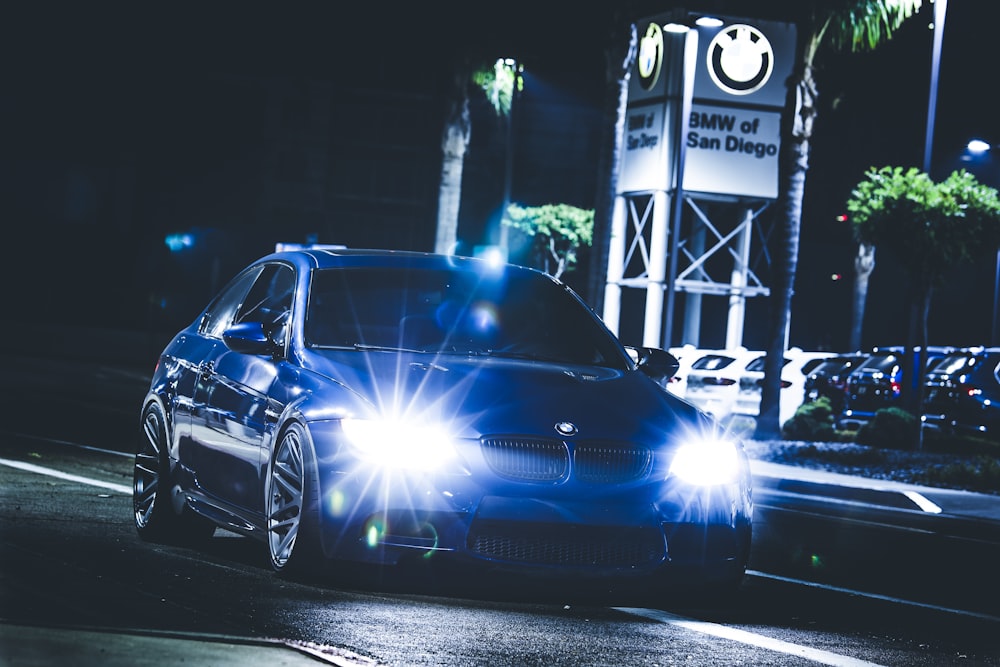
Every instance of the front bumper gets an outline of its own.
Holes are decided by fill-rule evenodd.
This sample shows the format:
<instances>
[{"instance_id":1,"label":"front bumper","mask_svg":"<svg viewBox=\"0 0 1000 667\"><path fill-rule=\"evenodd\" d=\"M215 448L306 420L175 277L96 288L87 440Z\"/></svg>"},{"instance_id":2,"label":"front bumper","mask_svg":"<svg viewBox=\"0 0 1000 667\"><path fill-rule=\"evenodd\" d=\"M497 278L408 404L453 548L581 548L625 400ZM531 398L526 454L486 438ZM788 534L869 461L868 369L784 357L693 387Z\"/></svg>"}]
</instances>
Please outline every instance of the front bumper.
<instances>
[{"instance_id":1,"label":"front bumper","mask_svg":"<svg viewBox=\"0 0 1000 667\"><path fill-rule=\"evenodd\" d=\"M448 488L423 486L397 479L393 491L367 494L354 481L338 475L329 480L323 495L322 538L326 555L333 559L391 565L407 559L432 559L443 556L490 567L523 571L546 571L587 575L640 575L671 567L747 562L752 517L749 490L736 484L706 489L671 489L669 484L645 486L616 493L603 493L589 499L574 493L527 496L529 489L504 488L505 494L489 493L467 479L451 479Z\"/></svg>"}]
</instances>

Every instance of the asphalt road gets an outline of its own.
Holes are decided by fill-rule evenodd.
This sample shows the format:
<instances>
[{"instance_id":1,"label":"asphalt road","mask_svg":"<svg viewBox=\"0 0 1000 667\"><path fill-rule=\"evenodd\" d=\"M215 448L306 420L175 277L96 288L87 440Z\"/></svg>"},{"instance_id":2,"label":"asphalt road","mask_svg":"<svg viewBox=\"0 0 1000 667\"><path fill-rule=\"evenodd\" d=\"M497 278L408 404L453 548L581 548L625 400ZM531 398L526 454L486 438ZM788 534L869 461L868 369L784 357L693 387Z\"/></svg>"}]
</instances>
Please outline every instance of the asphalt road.
<instances>
[{"instance_id":1,"label":"asphalt road","mask_svg":"<svg viewBox=\"0 0 1000 667\"><path fill-rule=\"evenodd\" d=\"M843 498L813 498L769 485L758 490L751 572L737 598L728 606L659 598L624 587L583 588L538 581L478 577L441 566L401 572L337 571L305 583L273 575L260 544L219 530L208 545L195 549L148 544L138 540L131 522L131 450L144 383L141 371L102 364L5 358L0 397L0 665L65 664L297 664L302 660L349 665L737 665L875 664L888 665L1000 665L1000 614L995 600L997 547L992 537L949 522L940 530L917 514Z\"/></svg>"}]
</instances>

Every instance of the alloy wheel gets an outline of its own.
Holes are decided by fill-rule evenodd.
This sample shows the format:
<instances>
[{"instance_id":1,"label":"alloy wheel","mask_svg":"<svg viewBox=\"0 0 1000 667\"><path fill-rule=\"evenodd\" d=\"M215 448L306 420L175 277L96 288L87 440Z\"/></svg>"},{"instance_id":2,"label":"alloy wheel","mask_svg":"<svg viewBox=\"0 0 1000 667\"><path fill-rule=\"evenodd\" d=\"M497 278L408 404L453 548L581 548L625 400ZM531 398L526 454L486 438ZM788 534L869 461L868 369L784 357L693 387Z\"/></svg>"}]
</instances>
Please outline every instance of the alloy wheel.
<instances>
[{"instance_id":1,"label":"alloy wheel","mask_svg":"<svg viewBox=\"0 0 1000 667\"><path fill-rule=\"evenodd\" d=\"M295 428L288 430L282 438L271 471L267 528L268 532L268 541L272 563L276 569L283 569L291 558L301 523L303 504L303 495L305 476L301 437Z\"/></svg>"},{"instance_id":2,"label":"alloy wheel","mask_svg":"<svg viewBox=\"0 0 1000 667\"><path fill-rule=\"evenodd\" d=\"M141 530L148 527L155 508L160 481L161 455L163 444L163 429L159 413L154 409L147 409L142 424L143 437L138 451L135 457L133 480L133 502L136 526Z\"/></svg>"}]
</instances>

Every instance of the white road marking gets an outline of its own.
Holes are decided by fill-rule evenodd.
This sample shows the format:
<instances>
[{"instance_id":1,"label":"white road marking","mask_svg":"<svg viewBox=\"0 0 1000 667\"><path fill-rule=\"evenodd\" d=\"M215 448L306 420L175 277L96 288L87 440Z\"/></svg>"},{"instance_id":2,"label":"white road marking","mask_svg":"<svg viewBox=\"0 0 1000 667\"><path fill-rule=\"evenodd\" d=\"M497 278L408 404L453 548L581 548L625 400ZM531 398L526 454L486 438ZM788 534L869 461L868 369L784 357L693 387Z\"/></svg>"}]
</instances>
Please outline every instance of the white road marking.
<instances>
[{"instance_id":1,"label":"white road marking","mask_svg":"<svg viewBox=\"0 0 1000 667\"><path fill-rule=\"evenodd\" d=\"M924 512L938 514L942 512L941 508L923 495L915 491L907 490L902 493L908 498Z\"/></svg>"},{"instance_id":2,"label":"white road marking","mask_svg":"<svg viewBox=\"0 0 1000 667\"><path fill-rule=\"evenodd\" d=\"M26 471L58 478L65 480L99 487L104 488L124 494L131 495L133 491L131 487L119 484L111 483L71 474L29 463L4 459L0 459L0 465L4 465L10 467Z\"/></svg>"},{"instance_id":3,"label":"white road marking","mask_svg":"<svg viewBox=\"0 0 1000 667\"><path fill-rule=\"evenodd\" d=\"M123 452L90 446L74 442L44 437L28 434L5 431L0 431L3 434L26 439L43 441L52 444L56 444L70 446L75 448L93 451L106 454L130 458L134 457L134 453Z\"/></svg>"},{"instance_id":4,"label":"white road marking","mask_svg":"<svg viewBox=\"0 0 1000 667\"><path fill-rule=\"evenodd\" d=\"M685 629L739 642L753 646L808 659L822 664L840 667L882 667L878 664L827 651L813 648L760 635L715 623L699 621L659 610L639 608L631 608L615 607L619 611L680 627Z\"/></svg>"}]
</instances>

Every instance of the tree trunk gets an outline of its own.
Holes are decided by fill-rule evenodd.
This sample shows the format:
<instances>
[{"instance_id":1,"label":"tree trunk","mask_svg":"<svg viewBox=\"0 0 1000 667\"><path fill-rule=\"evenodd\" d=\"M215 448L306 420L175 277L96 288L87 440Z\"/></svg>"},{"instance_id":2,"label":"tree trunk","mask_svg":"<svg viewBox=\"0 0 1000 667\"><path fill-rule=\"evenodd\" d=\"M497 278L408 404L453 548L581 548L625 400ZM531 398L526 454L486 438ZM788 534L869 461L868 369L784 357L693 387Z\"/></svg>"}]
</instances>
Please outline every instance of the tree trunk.
<instances>
[{"instance_id":1,"label":"tree trunk","mask_svg":"<svg viewBox=\"0 0 1000 667\"><path fill-rule=\"evenodd\" d=\"M859 242L858 253L854 261L855 277L851 329L848 350L853 351L860 350L862 337L864 313L865 309L870 275L873 271L875 264L875 247Z\"/></svg>"},{"instance_id":2,"label":"tree trunk","mask_svg":"<svg viewBox=\"0 0 1000 667\"><path fill-rule=\"evenodd\" d=\"M624 23L617 9L611 39L605 50L606 84L603 134L599 158L594 225L587 284L587 301L596 312L601 313L603 309L604 292L607 279L608 256L618 178L623 151L623 141L628 97L629 75L635 60L638 37L635 23Z\"/></svg>"},{"instance_id":3,"label":"tree trunk","mask_svg":"<svg viewBox=\"0 0 1000 667\"><path fill-rule=\"evenodd\" d=\"M923 411L924 381L928 359L928 324L932 292L932 288L929 282L921 277L920 281L919 296L920 317L919 328L919 341L920 349L914 375L914 398L916 409L915 415L919 418ZM919 451L923 449L923 431L922 422L918 422L918 428L915 449Z\"/></svg>"},{"instance_id":4,"label":"tree trunk","mask_svg":"<svg viewBox=\"0 0 1000 667\"><path fill-rule=\"evenodd\" d=\"M460 65L455 74L442 136L442 165L439 189L438 212L434 251L443 254L454 254L457 246L457 235L461 198L464 157L469 144L471 133L471 119L469 109L469 94L468 85L470 74L467 65Z\"/></svg>"},{"instance_id":5,"label":"tree trunk","mask_svg":"<svg viewBox=\"0 0 1000 667\"><path fill-rule=\"evenodd\" d=\"M784 125L782 148L782 159L780 206L781 219L776 227L776 247L774 257L774 271L770 296L770 319L760 406L754 438L760 440L772 440L781 438L780 410L780 386L797 264L800 236L801 215L813 122L816 115L815 103L817 92L813 78L810 55L806 59L797 76L792 78L789 94L794 101L790 106L794 111Z\"/></svg>"},{"instance_id":6,"label":"tree trunk","mask_svg":"<svg viewBox=\"0 0 1000 667\"><path fill-rule=\"evenodd\" d=\"M922 290L919 284L920 276L913 276L907 289L906 304L907 324L904 349L905 355L902 361L902 369L900 406L916 416L919 410L916 398L916 384L919 367L918 360L920 344L920 318L922 295Z\"/></svg>"}]
</instances>

